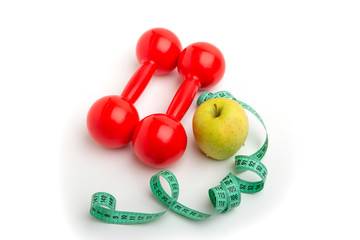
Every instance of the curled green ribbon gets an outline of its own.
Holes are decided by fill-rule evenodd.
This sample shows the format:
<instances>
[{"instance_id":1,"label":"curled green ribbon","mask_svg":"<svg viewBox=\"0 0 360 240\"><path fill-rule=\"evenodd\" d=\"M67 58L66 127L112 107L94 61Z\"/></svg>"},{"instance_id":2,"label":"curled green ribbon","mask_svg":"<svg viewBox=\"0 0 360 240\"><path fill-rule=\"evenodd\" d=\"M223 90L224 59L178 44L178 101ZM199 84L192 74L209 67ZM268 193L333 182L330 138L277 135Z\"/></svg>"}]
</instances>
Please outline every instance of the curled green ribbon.
<instances>
[{"instance_id":1,"label":"curled green ribbon","mask_svg":"<svg viewBox=\"0 0 360 240\"><path fill-rule=\"evenodd\" d=\"M268 134L264 122L256 111L247 104L237 100L228 91L221 91L215 93L205 92L201 94L197 101L198 106L205 101L214 98L229 98L234 100L251 113L260 121L266 132L266 138L264 143L260 149L251 155L239 155L235 156L235 172L251 171L258 175L262 180L254 182L246 181L235 176L234 174L230 173L222 180L218 186L209 189L209 198L215 209L212 214L204 213L198 211L190 208L182 204L177 201L179 194L179 184L174 174L170 171L165 169L151 177L150 183L151 191L157 199L167 207L167 210L157 213L148 213L116 211L116 198L110 194L103 192L98 192L92 195L90 214L97 219L103 222L115 224L137 224L150 222L157 219L169 210L171 210L185 217L195 220L203 220L215 215L229 211L240 205L241 199L241 193L256 193L263 189L266 178L268 172L265 166L261 161L267 151L268 145ZM163 188L160 181L160 177L164 178L170 186L171 192L171 197Z\"/></svg>"}]
</instances>

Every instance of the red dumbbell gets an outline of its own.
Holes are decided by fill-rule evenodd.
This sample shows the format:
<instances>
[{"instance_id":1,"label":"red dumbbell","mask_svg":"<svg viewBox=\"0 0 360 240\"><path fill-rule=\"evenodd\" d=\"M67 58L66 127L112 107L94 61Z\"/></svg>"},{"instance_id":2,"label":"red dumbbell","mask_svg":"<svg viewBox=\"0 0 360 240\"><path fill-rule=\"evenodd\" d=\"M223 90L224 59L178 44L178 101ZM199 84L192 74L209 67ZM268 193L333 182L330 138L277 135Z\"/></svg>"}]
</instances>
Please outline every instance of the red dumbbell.
<instances>
[{"instance_id":1,"label":"red dumbbell","mask_svg":"<svg viewBox=\"0 0 360 240\"><path fill-rule=\"evenodd\" d=\"M178 58L182 48L181 44L176 35L167 29L159 28L155 28L149 30L143 34L137 42L136 51L136 55L140 66L131 78L120 96L116 95L105 96L96 101L91 107L87 116L87 127L90 134L94 140L105 147L114 148L118 148L128 144L131 140L133 131L139 120L139 115L133 104L141 94L150 80L153 74L164 74L173 70L176 66Z\"/></svg>"},{"instance_id":2,"label":"red dumbbell","mask_svg":"<svg viewBox=\"0 0 360 240\"><path fill-rule=\"evenodd\" d=\"M155 114L148 116L139 122L134 131L132 141L134 150L139 159L144 163L150 166L158 168L164 168L169 166L176 162L183 154L186 148L187 142L187 138L186 133L180 121L190 106L199 88L206 89L214 85L220 81L224 74L225 68L225 61L223 56L219 49L209 43L199 42L190 45L182 51L179 57L177 66L180 76L184 81L175 95L166 113L167 114Z\"/></svg>"}]
</instances>

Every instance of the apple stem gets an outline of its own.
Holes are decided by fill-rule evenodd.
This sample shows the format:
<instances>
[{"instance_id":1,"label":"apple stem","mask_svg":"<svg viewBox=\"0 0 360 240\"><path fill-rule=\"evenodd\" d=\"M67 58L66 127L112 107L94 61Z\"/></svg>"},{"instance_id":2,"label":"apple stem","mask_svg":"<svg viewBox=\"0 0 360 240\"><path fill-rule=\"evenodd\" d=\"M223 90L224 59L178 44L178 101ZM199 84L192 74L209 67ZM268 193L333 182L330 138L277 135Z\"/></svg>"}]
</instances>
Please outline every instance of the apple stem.
<instances>
[{"instance_id":1,"label":"apple stem","mask_svg":"<svg viewBox=\"0 0 360 240\"><path fill-rule=\"evenodd\" d=\"M217 104L214 104L215 108L215 117L219 117L220 116L220 112L218 111Z\"/></svg>"}]
</instances>

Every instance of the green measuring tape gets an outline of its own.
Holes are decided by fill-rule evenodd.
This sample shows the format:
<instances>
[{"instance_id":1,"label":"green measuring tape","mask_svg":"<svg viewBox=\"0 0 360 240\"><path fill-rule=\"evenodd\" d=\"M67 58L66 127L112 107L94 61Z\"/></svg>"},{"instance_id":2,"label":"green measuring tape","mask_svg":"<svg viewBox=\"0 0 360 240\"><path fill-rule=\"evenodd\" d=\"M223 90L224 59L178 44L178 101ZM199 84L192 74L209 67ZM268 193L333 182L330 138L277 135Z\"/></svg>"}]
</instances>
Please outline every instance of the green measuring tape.
<instances>
[{"instance_id":1,"label":"green measuring tape","mask_svg":"<svg viewBox=\"0 0 360 240\"><path fill-rule=\"evenodd\" d=\"M266 178L268 172L261 160L264 156L268 147L268 136L264 122L256 111L247 104L237 100L227 91L221 91L216 93L204 92L198 99L197 104L198 106L205 101L214 98L229 98L238 102L242 107L250 112L260 121L266 132L266 138L264 143L260 149L251 155L239 155L235 156L235 172L242 172L248 170L253 172L261 178L261 181L251 182L243 180L230 173L221 181L219 186L209 189L209 197L215 209L212 214L203 213L185 206L177 201L179 194L179 184L174 174L168 170L163 170L153 176L150 181L151 190L155 197L167 207L167 210L157 213L146 213L119 211L115 210L116 204L116 198L110 194L103 192L98 192L93 194L91 203L90 214L97 219L103 222L115 224L137 224L150 222L157 219L169 210L173 211L188 218L195 220L203 220L217 214L227 212L240 205L241 199L241 193L256 193L263 189ZM170 186L171 192L171 197L163 188L160 181L160 177L164 178Z\"/></svg>"}]
</instances>

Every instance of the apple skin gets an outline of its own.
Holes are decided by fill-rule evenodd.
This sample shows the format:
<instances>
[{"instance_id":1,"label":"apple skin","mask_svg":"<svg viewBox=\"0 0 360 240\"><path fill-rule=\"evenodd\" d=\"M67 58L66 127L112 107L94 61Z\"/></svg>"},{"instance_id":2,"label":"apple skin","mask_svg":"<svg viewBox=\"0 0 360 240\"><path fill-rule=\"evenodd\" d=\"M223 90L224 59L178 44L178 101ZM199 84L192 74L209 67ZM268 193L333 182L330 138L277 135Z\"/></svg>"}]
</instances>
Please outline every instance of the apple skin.
<instances>
[{"instance_id":1,"label":"apple skin","mask_svg":"<svg viewBox=\"0 0 360 240\"><path fill-rule=\"evenodd\" d=\"M248 119L245 111L239 103L231 99L225 98L215 98L203 102L197 109L193 117L193 132L197 145L206 156L218 160L222 160L230 158L232 156L243 146L248 134Z\"/></svg>"}]
</instances>

